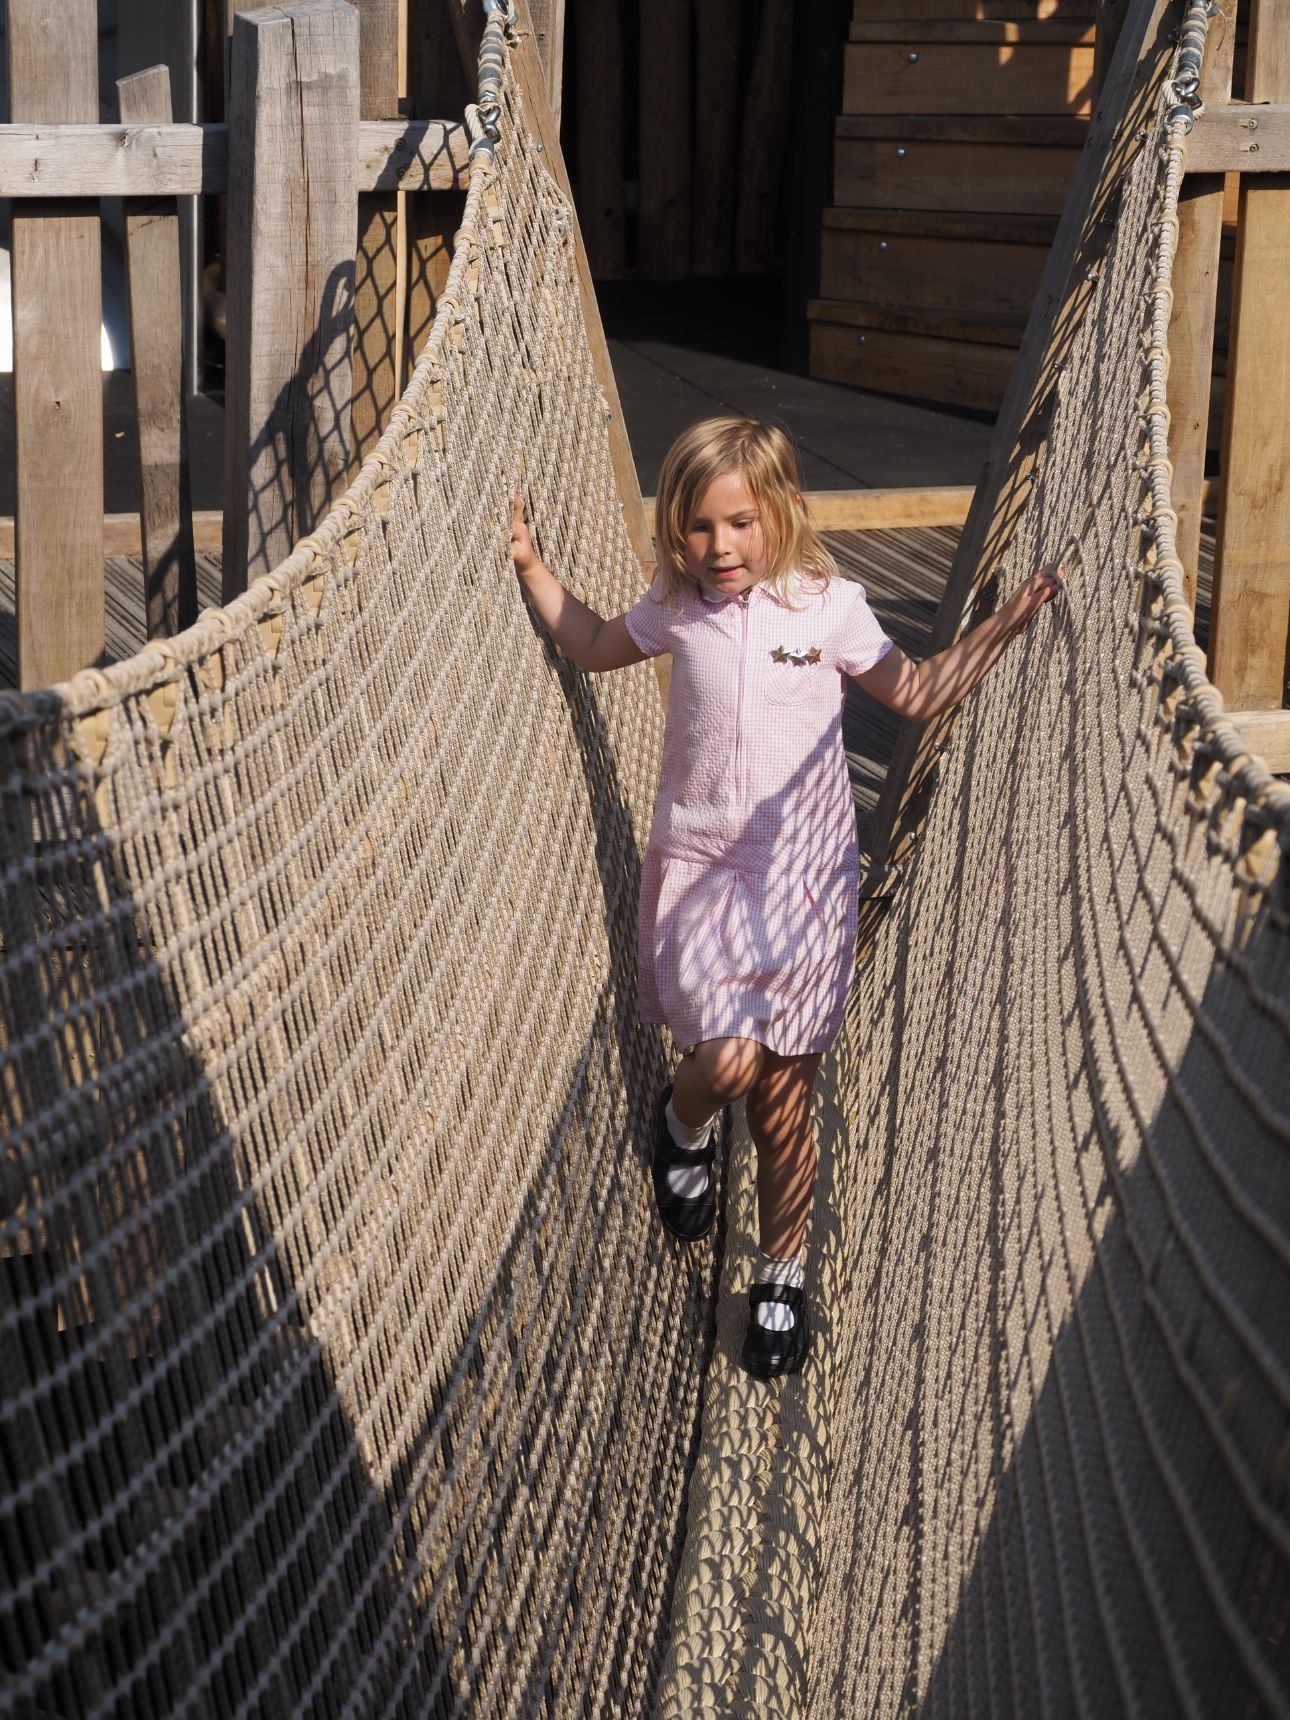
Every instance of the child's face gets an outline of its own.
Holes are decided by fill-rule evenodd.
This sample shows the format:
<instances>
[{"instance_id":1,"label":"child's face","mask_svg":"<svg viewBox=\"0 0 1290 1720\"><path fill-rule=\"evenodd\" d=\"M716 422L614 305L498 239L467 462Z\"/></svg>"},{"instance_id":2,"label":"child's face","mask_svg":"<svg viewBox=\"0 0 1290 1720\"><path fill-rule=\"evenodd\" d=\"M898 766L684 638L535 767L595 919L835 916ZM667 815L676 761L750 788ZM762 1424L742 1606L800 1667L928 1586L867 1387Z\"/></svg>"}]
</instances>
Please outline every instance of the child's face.
<instances>
[{"instance_id":1,"label":"child's face","mask_svg":"<svg viewBox=\"0 0 1290 1720\"><path fill-rule=\"evenodd\" d=\"M731 472L715 478L700 498L685 538L686 572L704 588L722 596L740 595L759 582L766 573L766 552L757 503L741 473Z\"/></svg>"}]
</instances>

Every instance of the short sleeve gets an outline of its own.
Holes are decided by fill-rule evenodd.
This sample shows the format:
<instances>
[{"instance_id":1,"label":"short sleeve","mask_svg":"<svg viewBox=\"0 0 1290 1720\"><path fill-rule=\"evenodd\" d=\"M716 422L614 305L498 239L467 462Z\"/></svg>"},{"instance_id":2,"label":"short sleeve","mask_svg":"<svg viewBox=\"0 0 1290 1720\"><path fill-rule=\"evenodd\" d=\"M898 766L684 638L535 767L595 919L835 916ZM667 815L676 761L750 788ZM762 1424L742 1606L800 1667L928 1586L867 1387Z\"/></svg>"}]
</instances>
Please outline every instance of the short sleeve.
<instances>
[{"instance_id":1,"label":"short sleeve","mask_svg":"<svg viewBox=\"0 0 1290 1720\"><path fill-rule=\"evenodd\" d=\"M655 578L649 590L624 616L626 627L633 641L647 657L654 657L672 650L672 634L676 619L673 605L665 601L661 576Z\"/></svg>"},{"instance_id":2,"label":"short sleeve","mask_svg":"<svg viewBox=\"0 0 1290 1720\"><path fill-rule=\"evenodd\" d=\"M864 589L858 582L839 580L832 586L843 600L843 616L836 642L836 659L838 668L847 675L858 676L873 668L893 647L894 642L885 632L868 604Z\"/></svg>"}]
</instances>

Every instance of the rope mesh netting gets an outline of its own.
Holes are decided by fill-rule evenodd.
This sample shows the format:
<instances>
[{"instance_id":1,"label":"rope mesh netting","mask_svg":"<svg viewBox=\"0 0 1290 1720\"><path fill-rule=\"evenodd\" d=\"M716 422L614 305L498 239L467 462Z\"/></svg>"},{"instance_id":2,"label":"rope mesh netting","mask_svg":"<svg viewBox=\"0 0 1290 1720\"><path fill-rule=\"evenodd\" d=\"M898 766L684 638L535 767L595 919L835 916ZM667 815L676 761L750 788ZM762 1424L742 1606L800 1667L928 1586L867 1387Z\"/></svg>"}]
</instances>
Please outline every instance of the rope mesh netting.
<instances>
[{"instance_id":1,"label":"rope mesh netting","mask_svg":"<svg viewBox=\"0 0 1290 1720\"><path fill-rule=\"evenodd\" d=\"M1036 395L1024 492L989 560L1004 591L1053 552L1065 559L1071 598L1016 645L958 718L905 882L866 940L845 1031L820 1083L821 1182L808 1246L818 1343L802 1377L766 1388L735 1367L755 1225L750 1144L735 1126L721 1252L666 1242L653 1215L646 1159L667 1044L634 1024L634 904L663 720L649 666L589 682L541 644L513 584L504 527L521 476L545 555L602 611L625 608L641 578L622 523L578 295L572 222L509 90L495 164L477 159L448 286L407 397L346 501L277 573L167 646L49 693L0 699L4 1181L0 1196L0 1714L473 1714L1252 1713L1290 1708L1285 1461L1290 1445L1287 898L1280 863L1290 797L1240 751L1196 655L1172 551L1159 410L1180 137L1156 75L1086 223L1087 290Z\"/></svg>"},{"instance_id":2,"label":"rope mesh netting","mask_svg":"<svg viewBox=\"0 0 1290 1720\"><path fill-rule=\"evenodd\" d=\"M522 472L546 552L602 609L623 609L641 586L624 527L580 311L572 220L513 104L494 170L477 159L448 284L408 397L347 502L277 574L167 647L49 694L3 700L4 1159L0 1710L7 1714L470 1714L634 1708L657 1682L713 1317L714 1255L665 1245L653 1212L644 1144L667 1062L662 1037L633 1025L636 878L663 733L657 682L649 666L591 684L542 651L508 561L509 488Z\"/></svg>"}]
</instances>

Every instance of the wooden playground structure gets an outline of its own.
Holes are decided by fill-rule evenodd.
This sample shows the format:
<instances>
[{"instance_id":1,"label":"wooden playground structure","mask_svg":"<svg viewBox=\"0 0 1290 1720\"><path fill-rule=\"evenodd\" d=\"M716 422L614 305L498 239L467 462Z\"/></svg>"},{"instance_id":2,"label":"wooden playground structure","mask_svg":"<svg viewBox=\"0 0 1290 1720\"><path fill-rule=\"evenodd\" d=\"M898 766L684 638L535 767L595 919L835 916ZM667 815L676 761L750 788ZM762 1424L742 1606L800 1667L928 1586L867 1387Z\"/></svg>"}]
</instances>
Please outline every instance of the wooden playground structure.
<instances>
[{"instance_id":1,"label":"wooden playground structure","mask_svg":"<svg viewBox=\"0 0 1290 1720\"><path fill-rule=\"evenodd\" d=\"M462 0L401 8L397 0L320 0L228 11L227 124L172 124L165 67L120 80L120 124L96 124L95 7L88 1L9 0L11 123L0 129L0 194L13 199L16 503L14 526L19 685L47 686L103 659L105 554L140 541L150 639L189 624L198 613L180 359L178 198L226 197L227 359L225 486L220 538L225 602L311 530L372 445L400 392L443 285L470 169L471 121L461 118L486 11ZM1249 10L1244 100L1231 100L1236 11L1229 0L1211 35L1181 210L1169 397L1181 559L1194 580L1202 512L1216 496L1205 475L1224 203L1240 202L1217 510L1209 669L1254 749L1276 770L1290 770L1290 714L1283 715L1290 561L1283 384L1290 367L1290 328L1278 311L1290 214L1290 70L1284 0L1256 0ZM1047 83L1091 71L1093 42L1083 27L979 18L929 21L924 4L895 31L858 5L847 52L847 88L892 109L932 79L942 108L976 64L968 106L1008 102L1000 81L1021 52L1058 54L1028 105L1043 109ZM944 272L928 222L958 220L962 173L986 148L996 176L1013 183L1024 154L980 119L887 119L838 122L839 178L892 205L887 169L938 148L914 202L943 204L941 212L891 210L884 226L912 241L914 275ZM99 199L123 198L141 473L140 521L104 519L99 391ZM565 9L559 3L519 10L519 73L544 111L553 173L564 176L552 110L559 100ZM836 529L955 522L967 512L963 493L833 497L820 523ZM599 374L614 409L615 461L629 513L638 494L606 352L593 316ZM859 262L836 219L824 232L825 282L839 291ZM1116 8L1103 7L1098 65L1104 76ZM1038 296L1069 290L1054 252ZM894 386L882 364L851 379ZM197 520L197 542L209 551L217 522ZM643 563L650 557L643 514L635 527ZM1029 121L1008 117L1015 146ZM592 305L590 274L580 245L584 289Z\"/></svg>"}]
</instances>

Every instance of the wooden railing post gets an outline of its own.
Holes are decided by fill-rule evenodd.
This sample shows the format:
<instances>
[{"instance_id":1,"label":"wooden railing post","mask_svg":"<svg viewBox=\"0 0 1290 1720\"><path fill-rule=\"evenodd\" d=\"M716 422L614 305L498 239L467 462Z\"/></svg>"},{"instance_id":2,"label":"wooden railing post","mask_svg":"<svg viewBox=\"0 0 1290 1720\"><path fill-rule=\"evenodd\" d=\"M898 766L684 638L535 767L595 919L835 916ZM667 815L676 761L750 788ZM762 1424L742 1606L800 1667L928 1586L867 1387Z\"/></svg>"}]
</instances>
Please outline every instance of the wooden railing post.
<instances>
[{"instance_id":1,"label":"wooden railing post","mask_svg":"<svg viewBox=\"0 0 1290 1720\"><path fill-rule=\"evenodd\" d=\"M105 642L100 226L97 201L15 202L12 215L12 299L16 465L16 570L19 685L30 689L59 681L102 659ZM98 115L97 28L95 0L9 0L7 17L11 119L15 122L96 123Z\"/></svg>"},{"instance_id":2,"label":"wooden railing post","mask_svg":"<svg viewBox=\"0 0 1290 1720\"><path fill-rule=\"evenodd\" d=\"M176 198L125 199L124 214L133 380L141 480L141 526L148 638L173 635L196 620L198 611L184 384L180 264L180 221ZM172 117L170 73L162 64L117 81L120 120L127 125L166 124Z\"/></svg>"},{"instance_id":3,"label":"wooden railing post","mask_svg":"<svg viewBox=\"0 0 1290 1720\"><path fill-rule=\"evenodd\" d=\"M357 466L377 440L400 393L405 370L404 359L406 280L406 198L398 192L360 194L358 203L353 370L353 464ZM399 0L359 0L361 49L360 119L375 120L396 117L399 111L401 46Z\"/></svg>"},{"instance_id":4,"label":"wooden railing post","mask_svg":"<svg viewBox=\"0 0 1290 1720\"><path fill-rule=\"evenodd\" d=\"M1208 437L1224 192L1223 174L1187 175L1180 195L1178 240L1173 279L1174 297L1169 336L1170 361L1168 390L1174 505L1178 515L1176 545L1189 601L1194 605L1201 524L1201 503ZM1211 20L1201 74L1201 96L1207 108L1220 107L1231 98L1237 0L1221 0L1222 11Z\"/></svg>"},{"instance_id":5,"label":"wooden railing post","mask_svg":"<svg viewBox=\"0 0 1290 1720\"><path fill-rule=\"evenodd\" d=\"M1207 672L1231 711L1279 709L1284 700L1288 632L1290 628L1290 487L1285 480L1290 444L1286 413L1286 386L1290 373L1290 321L1284 310L1290 259L1290 174L1242 176L1221 469L1222 480ZM1290 101L1290 0L1258 0L1251 12L1245 98L1254 104Z\"/></svg>"},{"instance_id":6,"label":"wooden railing post","mask_svg":"<svg viewBox=\"0 0 1290 1720\"><path fill-rule=\"evenodd\" d=\"M357 202L355 178L359 104L359 17L347 0L297 0L235 16L230 91L225 500L223 594L227 603L284 556L294 541L315 526L348 473Z\"/></svg>"}]
</instances>

